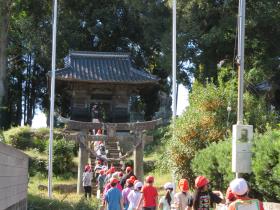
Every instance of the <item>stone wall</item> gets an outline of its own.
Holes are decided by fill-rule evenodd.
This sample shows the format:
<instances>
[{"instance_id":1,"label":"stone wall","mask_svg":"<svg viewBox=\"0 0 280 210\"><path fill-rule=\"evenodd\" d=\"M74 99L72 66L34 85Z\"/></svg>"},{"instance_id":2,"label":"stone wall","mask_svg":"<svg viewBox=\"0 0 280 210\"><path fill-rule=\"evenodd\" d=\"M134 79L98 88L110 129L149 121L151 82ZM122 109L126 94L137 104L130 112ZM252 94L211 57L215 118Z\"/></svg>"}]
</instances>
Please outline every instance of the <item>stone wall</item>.
<instances>
[{"instance_id":1,"label":"stone wall","mask_svg":"<svg viewBox=\"0 0 280 210\"><path fill-rule=\"evenodd\" d=\"M11 147L0 142L0 210L27 210L27 195L28 173L28 156L18 150Z\"/></svg>"}]
</instances>

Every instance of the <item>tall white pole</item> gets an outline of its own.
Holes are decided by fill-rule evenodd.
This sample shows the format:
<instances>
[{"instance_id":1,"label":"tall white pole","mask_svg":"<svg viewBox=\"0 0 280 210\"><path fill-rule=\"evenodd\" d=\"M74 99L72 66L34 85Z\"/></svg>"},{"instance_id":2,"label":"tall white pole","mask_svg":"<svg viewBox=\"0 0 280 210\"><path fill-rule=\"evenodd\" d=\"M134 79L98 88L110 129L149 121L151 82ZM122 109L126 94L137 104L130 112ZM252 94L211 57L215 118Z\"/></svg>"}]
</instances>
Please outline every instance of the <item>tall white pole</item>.
<instances>
[{"instance_id":1,"label":"tall white pole","mask_svg":"<svg viewBox=\"0 0 280 210\"><path fill-rule=\"evenodd\" d=\"M174 120L176 118L177 106L176 96L177 92L176 83L177 85L176 78L176 32L176 0L173 0L173 4L172 23L172 97L173 115L172 114Z\"/></svg>"},{"instance_id":2,"label":"tall white pole","mask_svg":"<svg viewBox=\"0 0 280 210\"><path fill-rule=\"evenodd\" d=\"M176 83L177 85L176 76L176 33L177 35L176 28L176 0L173 0L172 11L173 11L172 14L172 102L173 110L172 115L174 121L176 119L177 105L177 92ZM175 121L172 122L174 126L173 129L173 142L175 139L175 133L174 135L175 129ZM175 178L175 173L173 170L172 175L173 182L175 186L176 189Z\"/></svg>"},{"instance_id":3,"label":"tall white pole","mask_svg":"<svg viewBox=\"0 0 280 210\"><path fill-rule=\"evenodd\" d=\"M54 117L54 109L55 89L55 78L56 58L56 43L57 23L57 0L53 0L53 24L52 43L52 64L51 69L52 67L51 78L51 89L50 108L50 128L49 147L49 151L48 170L48 194L49 198L52 198L52 172L53 165L52 161L53 145L53 137Z\"/></svg>"},{"instance_id":4,"label":"tall white pole","mask_svg":"<svg viewBox=\"0 0 280 210\"><path fill-rule=\"evenodd\" d=\"M238 78L238 98L237 117L237 125L243 125L243 101L244 83L244 54L245 34L245 12L246 4L245 0L239 0L238 29ZM236 173L236 177L237 179L240 175L237 171Z\"/></svg>"},{"instance_id":5,"label":"tall white pole","mask_svg":"<svg viewBox=\"0 0 280 210\"><path fill-rule=\"evenodd\" d=\"M237 124L243 125L243 102L244 82L244 54L245 34L245 11L246 5L245 0L239 0L239 6L238 25L238 101L237 120Z\"/></svg>"}]
</instances>

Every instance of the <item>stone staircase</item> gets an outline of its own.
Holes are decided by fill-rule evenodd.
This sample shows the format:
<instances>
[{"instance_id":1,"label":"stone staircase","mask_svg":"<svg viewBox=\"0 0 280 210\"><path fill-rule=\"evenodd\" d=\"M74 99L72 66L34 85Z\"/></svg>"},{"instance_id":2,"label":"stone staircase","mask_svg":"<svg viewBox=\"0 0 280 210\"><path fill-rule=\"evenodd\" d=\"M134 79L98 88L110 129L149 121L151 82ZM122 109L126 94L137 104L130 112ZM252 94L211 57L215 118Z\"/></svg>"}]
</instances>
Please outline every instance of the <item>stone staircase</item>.
<instances>
[{"instance_id":1,"label":"stone staircase","mask_svg":"<svg viewBox=\"0 0 280 210\"><path fill-rule=\"evenodd\" d=\"M105 142L106 154L107 158L117 159L121 156L121 152L119 144L116 137L109 137ZM122 161L117 160L115 161L109 161L108 164L109 168L112 164L115 167L116 171L121 171L122 167ZM92 193L93 195L97 195L96 177L93 177L92 188ZM91 154L90 153L90 157L93 170L94 169L96 160L96 157ZM93 149L93 144L91 147L92 151Z\"/></svg>"},{"instance_id":2,"label":"stone staircase","mask_svg":"<svg viewBox=\"0 0 280 210\"><path fill-rule=\"evenodd\" d=\"M105 143L106 152L107 156L107 158L117 159L121 157L121 152L119 144L116 137L110 137ZM108 167L109 166L113 165L116 169L116 171L121 171L122 167L122 161L117 160L115 161L111 161L108 163Z\"/></svg>"}]
</instances>

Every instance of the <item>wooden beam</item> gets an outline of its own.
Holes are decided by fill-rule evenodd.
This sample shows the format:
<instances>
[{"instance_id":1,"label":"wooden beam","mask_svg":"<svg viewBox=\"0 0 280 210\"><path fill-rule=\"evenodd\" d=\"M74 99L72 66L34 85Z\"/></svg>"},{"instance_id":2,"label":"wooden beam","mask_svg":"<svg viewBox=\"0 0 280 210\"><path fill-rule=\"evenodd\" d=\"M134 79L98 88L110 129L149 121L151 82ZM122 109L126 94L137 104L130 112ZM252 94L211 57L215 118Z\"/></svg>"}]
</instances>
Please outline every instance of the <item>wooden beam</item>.
<instances>
[{"instance_id":1,"label":"wooden beam","mask_svg":"<svg viewBox=\"0 0 280 210\"><path fill-rule=\"evenodd\" d=\"M86 131L90 131L90 130L103 128L107 130L110 127L116 127L116 130L137 131L150 130L151 130L155 128L156 126L161 124L162 120L160 119L149 121L142 122L128 123L99 123L87 122L83 122L71 120L61 117L59 117L59 120L64 123L65 123L67 131L68 130Z\"/></svg>"}]
</instances>

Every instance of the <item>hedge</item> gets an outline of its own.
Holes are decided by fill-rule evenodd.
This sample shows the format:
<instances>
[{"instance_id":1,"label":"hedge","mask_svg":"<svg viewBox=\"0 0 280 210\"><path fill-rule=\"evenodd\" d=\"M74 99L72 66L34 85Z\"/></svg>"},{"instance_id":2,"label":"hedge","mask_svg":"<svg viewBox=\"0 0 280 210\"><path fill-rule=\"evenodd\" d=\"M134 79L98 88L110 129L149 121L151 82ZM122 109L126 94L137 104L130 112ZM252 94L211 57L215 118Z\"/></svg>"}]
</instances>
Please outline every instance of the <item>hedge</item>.
<instances>
[{"instance_id":1,"label":"hedge","mask_svg":"<svg viewBox=\"0 0 280 210\"><path fill-rule=\"evenodd\" d=\"M280 202L280 130L270 130L263 134L257 134L254 140L252 163L252 174L243 176L250 183L250 192L252 196L268 201ZM208 148L204 149L197 153L191 163L191 166L196 176L201 175L207 176L211 181L211 187L225 191L228 186L230 181L234 179L234 175L231 171L231 139L230 139L217 143L211 144Z\"/></svg>"}]
</instances>

